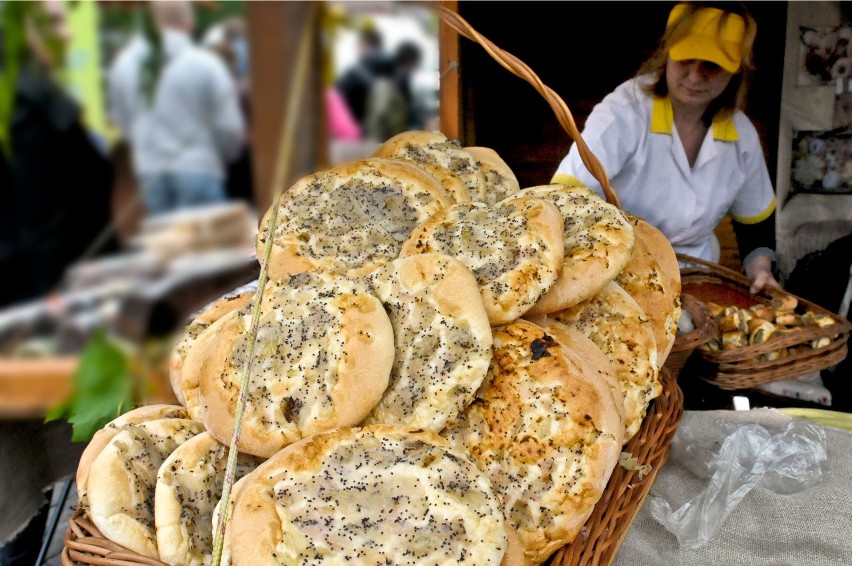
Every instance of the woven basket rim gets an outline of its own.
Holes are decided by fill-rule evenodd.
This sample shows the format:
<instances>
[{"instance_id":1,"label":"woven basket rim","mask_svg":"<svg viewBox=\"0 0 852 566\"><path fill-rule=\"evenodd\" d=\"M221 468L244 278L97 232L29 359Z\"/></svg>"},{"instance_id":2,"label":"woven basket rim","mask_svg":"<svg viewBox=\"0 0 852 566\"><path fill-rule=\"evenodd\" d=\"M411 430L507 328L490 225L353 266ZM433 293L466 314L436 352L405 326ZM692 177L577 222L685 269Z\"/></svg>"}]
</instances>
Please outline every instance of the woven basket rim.
<instances>
[{"instance_id":1,"label":"woven basket rim","mask_svg":"<svg viewBox=\"0 0 852 566\"><path fill-rule=\"evenodd\" d=\"M556 552L549 563L553 566L573 566L583 564L610 564L614 559L619 547L646 498L660 469L667 461L672 440L683 414L683 394L670 372L664 367L659 373L663 392L651 404L638 432L623 449L635 456L639 464L652 466L651 472L641 478L639 470L628 470L619 465L615 467L605 490L576 540ZM62 566L166 566L163 562L140 555L109 540L99 532L82 508L78 508L69 520L62 557Z\"/></svg>"},{"instance_id":2,"label":"woven basket rim","mask_svg":"<svg viewBox=\"0 0 852 566\"><path fill-rule=\"evenodd\" d=\"M674 353L694 349L710 340L715 333L716 327L714 318L709 310L704 303L688 293L681 293L681 308L689 314L695 327L693 331L676 336L675 340L670 353Z\"/></svg>"}]
</instances>

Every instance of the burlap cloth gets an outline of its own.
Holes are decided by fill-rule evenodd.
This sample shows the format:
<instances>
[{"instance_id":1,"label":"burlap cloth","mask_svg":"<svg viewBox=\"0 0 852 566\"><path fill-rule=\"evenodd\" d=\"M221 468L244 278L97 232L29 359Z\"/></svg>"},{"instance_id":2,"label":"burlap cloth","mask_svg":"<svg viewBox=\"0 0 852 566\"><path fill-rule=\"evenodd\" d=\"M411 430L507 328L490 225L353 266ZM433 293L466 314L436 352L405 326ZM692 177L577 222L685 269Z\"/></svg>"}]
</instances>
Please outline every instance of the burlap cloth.
<instances>
[{"instance_id":1,"label":"burlap cloth","mask_svg":"<svg viewBox=\"0 0 852 566\"><path fill-rule=\"evenodd\" d=\"M11 540L30 520L47 501L44 492L60 479L75 472L86 443L71 443L71 426L66 421L57 421L44 425L41 420L20 420L16 421L0 421L0 547Z\"/></svg>"},{"instance_id":2,"label":"burlap cloth","mask_svg":"<svg viewBox=\"0 0 852 566\"><path fill-rule=\"evenodd\" d=\"M652 518L647 503L640 511L619 551L615 564L621 566L652 565L746 565L750 566L819 565L833 566L852 563L852 433L822 426L825 432L828 458L828 471L817 485L800 492L788 495L781 495L758 486L747 495L727 518L714 538L698 549L680 549L676 538ZM681 423L701 444L720 442L725 438L718 425L719 418L734 423L747 422L760 424L773 433L782 431L790 419L773 409L758 409L750 411L686 411ZM700 478L678 463L670 461L660 470L649 496L659 495L669 501L675 508L692 499L706 487L708 480Z\"/></svg>"}]
</instances>

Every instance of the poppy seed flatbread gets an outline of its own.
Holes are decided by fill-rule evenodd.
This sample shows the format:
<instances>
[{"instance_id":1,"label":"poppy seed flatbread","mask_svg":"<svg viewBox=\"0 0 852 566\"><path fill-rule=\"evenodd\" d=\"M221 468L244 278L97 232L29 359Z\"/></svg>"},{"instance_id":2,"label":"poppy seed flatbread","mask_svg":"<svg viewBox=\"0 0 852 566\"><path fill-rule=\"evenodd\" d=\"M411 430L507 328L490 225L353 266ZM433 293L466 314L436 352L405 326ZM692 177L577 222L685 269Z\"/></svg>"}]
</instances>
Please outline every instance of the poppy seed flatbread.
<instances>
[{"instance_id":1,"label":"poppy seed flatbread","mask_svg":"<svg viewBox=\"0 0 852 566\"><path fill-rule=\"evenodd\" d=\"M233 565L320 564L456 564L499 565L509 545L499 501L484 473L480 472L468 454L451 448L438 434L403 426L376 425L362 428L343 428L307 438L282 450L247 476L237 495L230 524L230 554Z\"/></svg>"},{"instance_id":2,"label":"poppy seed flatbread","mask_svg":"<svg viewBox=\"0 0 852 566\"><path fill-rule=\"evenodd\" d=\"M438 432L466 406L471 402L487 371L491 356L491 330L475 277L461 262L447 255L431 253L400 258L371 274L367 280L369 287L382 302L393 326L396 352L389 385L378 405L368 415L363 424L406 424Z\"/></svg>"},{"instance_id":3,"label":"poppy seed flatbread","mask_svg":"<svg viewBox=\"0 0 852 566\"><path fill-rule=\"evenodd\" d=\"M108 423L94 434L81 455L76 472L76 482L79 503L84 506L88 506L87 485L90 470L93 462L110 440L125 426L165 418L177 418L184 419L189 417L185 408L177 405L160 404L142 406L125 413Z\"/></svg>"},{"instance_id":4,"label":"poppy seed flatbread","mask_svg":"<svg viewBox=\"0 0 852 566\"><path fill-rule=\"evenodd\" d=\"M267 288L263 296L250 382L246 391L247 403L242 423L240 451L266 458L302 437L339 427L358 424L376 405L387 387L395 351L392 325L380 302L363 283L330 273L316 272L292 275ZM202 368L201 387L202 420L212 435L222 443L230 443L241 382L245 368L252 320L251 311L241 309L218 330Z\"/></svg>"},{"instance_id":5,"label":"poppy seed flatbread","mask_svg":"<svg viewBox=\"0 0 852 566\"><path fill-rule=\"evenodd\" d=\"M450 140L441 132L409 131L398 134L385 142L375 151L375 157L395 158L407 161L427 171L439 180L454 202L459 203L482 199L485 189L485 177L480 169L476 159L454 140Z\"/></svg>"},{"instance_id":6,"label":"poppy seed flatbread","mask_svg":"<svg viewBox=\"0 0 852 566\"><path fill-rule=\"evenodd\" d=\"M529 310L552 285L558 276L563 261L562 217L555 205L543 199L509 199L492 207L481 203L462 203L443 209L415 229L402 247L401 257L434 252L442 253L456 258L472 271L478 282L483 303L491 325L497 325L516 319Z\"/></svg>"},{"instance_id":7,"label":"poppy seed flatbread","mask_svg":"<svg viewBox=\"0 0 852 566\"><path fill-rule=\"evenodd\" d=\"M676 254L669 240L659 229L647 221L639 217L627 214L628 219L634 227L634 231L637 237L641 237L648 249L658 261L664 273L675 296L679 296L681 292L681 283L680 270Z\"/></svg>"},{"instance_id":8,"label":"poppy seed flatbread","mask_svg":"<svg viewBox=\"0 0 852 566\"><path fill-rule=\"evenodd\" d=\"M549 314L548 317L573 327L586 336L602 350L614 367L623 397L625 413L625 442L629 441L638 430L646 414L649 403L661 393L662 387L658 378L656 343L647 318L638 303L615 282L611 282L593 297L571 308Z\"/></svg>"},{"instance_id":9,"label":"poppy seed flatbread","mask_svg":"<svg viewBox=\"0 0 852 566\"><path fill-rule=\"evenodd\" d=\"M213 511L221 498L228 455L228 447L216 440L208 432L203 432L177 447L160 467L157 477L154 511L159 558L166 563L190 566L203 566L211 563L213 547ZM238 454L235 472L235 482L264 462L259 458L244 454Z\"/></svg>"},{"instance_id":10,"label":"poppy seed flatbread","mask_svg":"<svg viewBox=\"0 0 852 566\"><path fill-rule=\"evenodd\" d=\"M472 200L492 205L516 193L520 190L519 182L508 164L492 149L485 147L465 147L464 149L473 156L482 171L485 178L485 189L483 193Z\"/></svg>"},{"instance_id":11,"label":"poppy seed flatbread","mask_svg":"<svg viewBox=\"0 0 852 566\"><path fill-rule=\"evenodd\" d=\"M650 252L642 237L637 237L630 260L615 280L627 293L633 297L643 310L653 331L657 350L657 367L661 368L675 340L680 310L677 297L672 291L667 278L655 256Z\"/></svg>"},{"instance_id":12,"label":"poppy seed flatbread","mask_svg":"<svg viewBox=\"0 0 852 566\"><path fill-rule=\"evenodd\" d=\"M604 382L596 376L589 376L566 356L560 342L536 325L522 319L494 329L494 354L488 375L474 402L463 412L461 419L443 433L456 446L469 450L501 499L505 517L517 532L523 546L527 564L542 564L558 549L574 539L597 503L616 464L622 448L623 424L613 397Z\"/></svg>"},{"instance_id":13,"label":"poppy seed flatbread","mask_svg":"<svg viewBox=\"0 0 852 566\"><path fill-rule=\"evenodd\" d=\"M432 175L407 162L391 159L372 159L344 164L300 179L281 198L269 264L269 276L274 279L290 274L316 270L326 270L357 277L370 272L398 256L401 244L413 228L450 202L449 196ZM257 248L258 257L264 257L267 227L271 214L271 207L264 216L258 233Z\"/></svg>"},{"instance_id":14,"label":"poppy seed flatbread","mask_svg":"<svg viewBox=\"0 0 852 566\"><path fill-rule=\"evenodd\" d=\"M154 515L154 500L158 469L176 448L204 430L200 423L187 419L159 419L152 421L128 425L110 440L92 464L88 483L89 513L95 525L106 538L135 552L153 558L159 558Z\"/></svg>"},{"instance_id":15,"label":"poppy seed flatbread","mask_svg":"<svg viewBox=\"0 0 852 566\"><path fill-rule=\"evenodd\" d=\"M236 295L223 297L209 304L187 324L173 349L169 359L169 368L170 380L174 394L180 403L186 407L181 374L185 358L191 346L201 333L213 323L227 313L240 307L253 297L255 293L241 293Z\"/></svg>"},{"instance_id":16,"label":"poppy seed flatbread","mask_svg":"<svg viewBox=\"0 0 852 566\"><path fill-rule=\"evenodd\" d=\"M527 197L545 199L553 203L559 208L564 220L564 260L559 278L550 290L529 310L529 314L543 314L572 306L592 296L616 277L630 258L634 242L633 227L622 212L616 207L608 203L592 191L583 187L572 187L555 184L527 188L513 195L510 199Z\"/></svg>"}]
</instances>

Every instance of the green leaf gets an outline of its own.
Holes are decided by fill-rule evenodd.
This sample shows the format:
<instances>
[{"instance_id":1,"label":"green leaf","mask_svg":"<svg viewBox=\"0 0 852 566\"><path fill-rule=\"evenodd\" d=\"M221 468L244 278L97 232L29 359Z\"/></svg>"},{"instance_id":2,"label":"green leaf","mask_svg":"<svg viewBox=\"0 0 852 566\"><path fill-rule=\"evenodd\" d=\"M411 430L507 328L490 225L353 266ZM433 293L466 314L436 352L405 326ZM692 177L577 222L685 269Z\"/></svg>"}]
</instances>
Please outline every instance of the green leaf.
<instances>
[{"instance_id":1,"label":"green leaf","mask_svg":"<svg viewBox=\"0 0 852 566\"><path fill-rule=\"evenodd\" d=\"M87 441L104 425L132 407L132 380L128 360L124 352L109 340L105 332L100 329L92 335L81 356L80 362L72 380L72 393L68 399L50 411L45 422L65 417L73 426L72 441Z\"/></svg>"}]
</instances>

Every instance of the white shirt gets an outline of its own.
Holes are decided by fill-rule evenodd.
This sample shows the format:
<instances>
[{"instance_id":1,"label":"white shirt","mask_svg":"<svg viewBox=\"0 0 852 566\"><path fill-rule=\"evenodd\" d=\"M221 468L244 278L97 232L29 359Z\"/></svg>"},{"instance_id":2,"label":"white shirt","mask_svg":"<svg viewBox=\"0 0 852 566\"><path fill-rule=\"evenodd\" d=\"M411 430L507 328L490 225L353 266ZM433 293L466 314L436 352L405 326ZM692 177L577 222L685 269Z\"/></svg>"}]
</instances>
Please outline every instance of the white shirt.
<instances>
[{"instance_id":1,"label":"white shirt","mask_svg":"<svg viewBox=\"0 0 852 566\"><path fill-rule=\"evenodd\" d=\"M224 64L213 54L194 46L188 34L166 29L163 34L163 45L166 62L161 72L152 104L148 104L140 83L140 70L149 48L144 39L137 37L118 55L109 73L110 115L131 147L137 174L184 173L198 174L224 179L226 164L237 157L245 138L245 124L240 110L237 87Z\"/></svg>"},{"instance_id":2,"label":"white shirt","mask_svg":"<svg viewBox=\"0 0 852 566\"><path fill-rule=\"evenodd\" d=\"M715 262L719 261L719 247L713 231L725 214L731 214L737 222L751 224L766 219L775 208L775 198L757 132L748 118L739 110L729 117L715 119L702 144L694 166L690 165L674 124L670 98L650 97L637 87L649 78L644 77L623 83L596 105L587 120L582 136L604 167L625 211L641 217L658 227L669 239L676 251ZM600 185L584 167L575 144L560 164L553 178L553 183L579 181L603 195Z\"/></svg>"}]
</instances>

